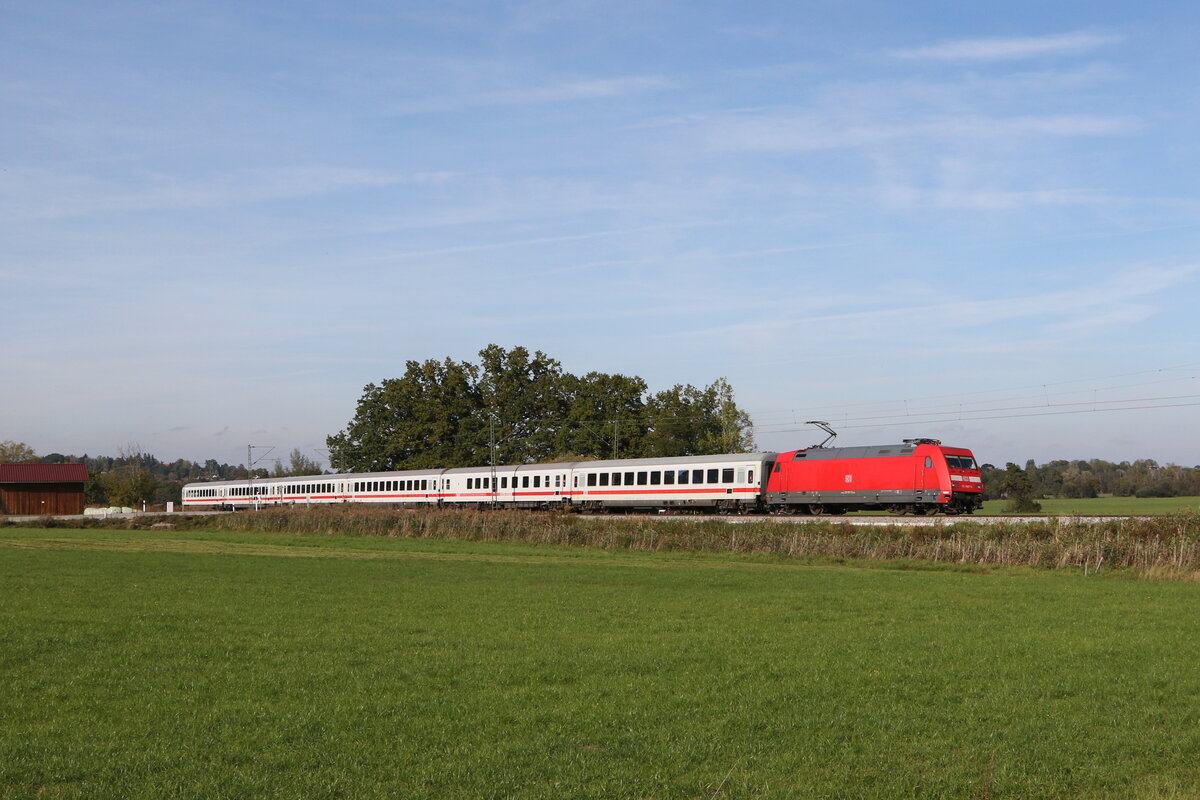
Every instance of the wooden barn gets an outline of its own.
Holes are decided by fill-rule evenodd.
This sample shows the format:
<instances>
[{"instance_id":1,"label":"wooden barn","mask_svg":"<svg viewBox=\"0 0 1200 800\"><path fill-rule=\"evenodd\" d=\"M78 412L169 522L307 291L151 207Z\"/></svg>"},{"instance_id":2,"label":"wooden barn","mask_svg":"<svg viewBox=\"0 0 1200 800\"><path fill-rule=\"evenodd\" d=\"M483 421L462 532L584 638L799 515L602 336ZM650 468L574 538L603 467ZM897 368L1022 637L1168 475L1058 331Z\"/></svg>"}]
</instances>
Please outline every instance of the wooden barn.
<instances>
[{"instance_id":1,"label":"wooden barn","mask_svg":"<svg viewBox=\"0 0 1200 800\"><path fill-rule=\"evenodd\" d=\"M0 514L19 515L43 515L82 514L84 507L84 485L89 476L85 465L77 463L60 463L56 464L0 464Z\"/></svg>"}]
</instances>

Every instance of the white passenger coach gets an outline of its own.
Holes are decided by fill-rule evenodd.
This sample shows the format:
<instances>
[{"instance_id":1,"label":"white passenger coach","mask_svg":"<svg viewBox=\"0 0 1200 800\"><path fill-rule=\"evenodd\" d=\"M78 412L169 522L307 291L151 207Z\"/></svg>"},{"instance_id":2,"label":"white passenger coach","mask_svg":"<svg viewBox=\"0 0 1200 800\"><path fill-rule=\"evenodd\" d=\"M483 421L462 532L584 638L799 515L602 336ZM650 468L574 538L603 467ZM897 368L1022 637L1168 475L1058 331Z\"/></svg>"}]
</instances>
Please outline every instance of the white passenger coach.
<instances>
[{"instance_id":1,"label":"white passenger coach","mask_svg":"<svg viewBox=\"0 0 1200 800\"><path fill-rule=\"evenodd\" d=\"M185 485L182 499L184 508L242 509L269 506L363 503L409 507L432 506L494 506L528 508L563 508L590 511L687 507L733 512L761 507L766 479L777 453L762 452L650 459L631 459L324 475L197 483Z\"/></svg>"}]
</instances>

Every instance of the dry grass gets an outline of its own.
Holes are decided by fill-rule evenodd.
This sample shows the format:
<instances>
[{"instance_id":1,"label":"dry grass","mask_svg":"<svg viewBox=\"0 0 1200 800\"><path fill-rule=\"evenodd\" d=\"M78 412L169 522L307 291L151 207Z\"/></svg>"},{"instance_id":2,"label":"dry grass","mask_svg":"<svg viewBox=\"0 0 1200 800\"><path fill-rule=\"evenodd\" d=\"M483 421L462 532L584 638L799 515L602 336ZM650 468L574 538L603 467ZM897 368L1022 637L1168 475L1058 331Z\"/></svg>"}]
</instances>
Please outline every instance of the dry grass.
<instances>
[{"instance_id":1,"label":"dry grass","mask_svg":"<svg viewBox=\"0 0 1200 800\"><path fill-rule=\"evenodd\" d=\"M763 554L794 558L904 560L964 565L999 565L1087 571L1132 570L1150 579L1200 580L1200 515L1194 512L1144 519L1117 519L1095 522L1065 517L1034 522L981 523L965 520L938 526L856 526L839 521L729 523L718 520L628 516L587 520L568 514L510 511L402 510L349 507L312 507L265 510L204 517L171 517L176 529L248 530L283 533L442 539L473 541L518 541L532 544L626 550ZM149 529L164 518L145 517L133 520L83 520L83 527L133 527ZM45 527L68 526L60 520L42 520Z\"/></svg>"}]
</instances>

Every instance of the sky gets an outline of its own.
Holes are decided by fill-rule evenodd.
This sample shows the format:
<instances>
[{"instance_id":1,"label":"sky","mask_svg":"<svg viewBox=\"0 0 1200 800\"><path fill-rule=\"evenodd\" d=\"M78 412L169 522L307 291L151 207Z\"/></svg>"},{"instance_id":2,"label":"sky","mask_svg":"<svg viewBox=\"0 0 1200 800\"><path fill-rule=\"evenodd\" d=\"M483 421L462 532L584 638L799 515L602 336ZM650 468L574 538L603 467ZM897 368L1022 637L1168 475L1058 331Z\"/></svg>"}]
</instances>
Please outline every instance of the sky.
<instances>
[{"instance_id":1,"label":"sky","mask_svg":"<svg viewBox=\"0 0 1200 800\"><path fill-rule=\"evenodd\" d=\"M488 343L543 351L576 375L594 371L642 376L653 391L728 378L766 451L808 446L825 438L805 421L828 420L845 446L931 437L972 449L981 462L1098 458L1200 465L1200 7L1193 2L945 2L940 0L737 2L540 0L500 2L76 2L8 0L0 7L0 326L3 342L0 440L24 441L40 453L114 455L134 447L162 458L236 462L298 450L321 461L327 436L345 428L366 385L402 375L408 360L474 360Z\"/></svg>"}]
</instances>

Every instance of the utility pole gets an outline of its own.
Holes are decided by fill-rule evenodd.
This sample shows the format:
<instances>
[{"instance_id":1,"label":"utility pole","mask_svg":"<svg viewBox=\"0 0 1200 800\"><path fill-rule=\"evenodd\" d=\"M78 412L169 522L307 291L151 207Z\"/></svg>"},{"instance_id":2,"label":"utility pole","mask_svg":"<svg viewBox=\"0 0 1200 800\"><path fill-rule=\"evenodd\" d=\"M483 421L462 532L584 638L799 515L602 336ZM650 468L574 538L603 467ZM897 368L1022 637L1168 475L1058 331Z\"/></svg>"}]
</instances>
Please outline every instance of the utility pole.
<instances>
[{"instance_id":1,"label":"utility pole","mask_svg":"<svg viewBox=\"0 0 1200 800\"><path fill-rule=\"evenodd\" d=\"M249 492L250 496L253 500L255 510L258 510L258 498L254 491L254 465L256 462L253 456L253 450L257 449L262 450L266 450L258 460L260 461L268 456L274 450L274 446L259 446L247 444L247 466L249 485Z\"/></svg>"}]
</instances>

